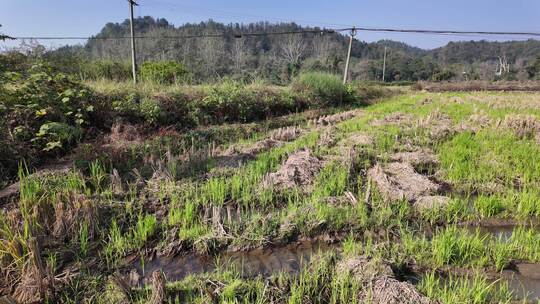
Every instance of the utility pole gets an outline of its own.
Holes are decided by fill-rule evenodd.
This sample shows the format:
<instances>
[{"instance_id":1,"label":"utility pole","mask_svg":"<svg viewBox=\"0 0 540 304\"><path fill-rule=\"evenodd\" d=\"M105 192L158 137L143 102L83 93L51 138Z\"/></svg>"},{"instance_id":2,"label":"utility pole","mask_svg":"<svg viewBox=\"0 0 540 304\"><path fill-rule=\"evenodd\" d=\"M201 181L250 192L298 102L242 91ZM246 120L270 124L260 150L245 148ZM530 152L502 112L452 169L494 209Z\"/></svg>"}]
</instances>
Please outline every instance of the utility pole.
<instances>
[{"instance_id":1,"label":"utility pole","mask_svg":"<svg viewBox=\"0 0 540 304\"><path fill-rule=\"evenodd\" d=\"M136 52L135 47L134 26L134 6L138 6L138 4L133 0L128 0L128 1L130 5L130 23L131 39L132 59L132 68L133 80L136 85L137 82L137 73Z\"/></svg>"},{"instance_id":2,"label":"utility pole","mask_svg":"<svg viewBox=\"0 0 540 304\"><path fill-rule=\"evenodd\" d=\"M350 60L352 46L353 38L356 34L356 29L354 26L351 30L349 44L348 48L348 52L345 66L343 79L343 83L344 85L347 81L349 64Z\"/></svg>"},{"instance_id":3,"label":"utility pole","mask_svg":"<svg viewBox=\"0 0 540 304\"><path fill-rule=\"evenodd\" d=\"M382 81L384 84L385 80L385 76L386 62L387 51L387 47L385 45L384 51L383 68Z\"/></svg>"}]
</instances>

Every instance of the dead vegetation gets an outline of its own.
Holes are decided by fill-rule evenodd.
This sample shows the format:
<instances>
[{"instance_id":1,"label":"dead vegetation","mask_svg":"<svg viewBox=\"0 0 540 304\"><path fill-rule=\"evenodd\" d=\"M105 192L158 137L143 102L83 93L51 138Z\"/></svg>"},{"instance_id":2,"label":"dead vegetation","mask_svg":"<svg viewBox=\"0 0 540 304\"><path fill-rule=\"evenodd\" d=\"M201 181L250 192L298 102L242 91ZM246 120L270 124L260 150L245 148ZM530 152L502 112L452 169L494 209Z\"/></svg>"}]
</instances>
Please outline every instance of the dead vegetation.
<instances>
[{"instance_id":1,"label":"dead vegetation","mask_svg":"<svg viewBox=\"0 0 540 304\"><path fill-rule=\"evenodd\" d=\"M389 114L382 118L372 121L370 125L378 127L389 125L395 125L407 127L411 127L414 123L414 118L411 114L399 112L396 112Z\"/></svg>"},{"instance_id":2,"label":"dead vegetation","mask_svg":"<svg viewBox=\"0 0 540 304\"><path fill-rule=\"evenodd\" d=\"M480 111L474 114L473 114L466 120L462 122L456 126L456 132L466 132L477 133L481 130L488 128L494 125L494 121L483 111Z\"/></svg>"},{"instance_id":3,"label":"dead vegetation","mask_svg":"<svg viewBox=\"0 0 540 304\"><path fill-rule=\"evenodd\" d=\"M434 140L440 140L452 135L455 131L453 127L453 122L451 118L447 115L437 110L430 113L426 118L419 119L418 126L427 129L429 132L430 138Z\"/></svg>"},{"instance_id":4,"label":"dead vegetation","mask_svg":"<svg viewBox=\"0 0 540 304\"><path fill-rule=\"evenodd\" d=\"M439 162L435 154L431 150L427 149L421 149L411 152L400 152L390 155L389 159L394 162L402 162L411 164L414 168L422 168L438 166Z\"/></svg>"},{"instance_id":5,"label":"dead vegetation","mask_svg":"<svg viewBox=\"0 0 540 304\"><path fill-rule=\"evenodd\" d=\"M342 261L337 266L337 273L352 275L353 279L360 283L363 288L359 295L359 300L363 303L390 304L400 304L404 303L417 304L428 304L433 302L419 293L413 285L407 282L402 282L396 279L390 266L384 262L362 257L353 257Z\"/></svg>"},{"instance_id":6,"label":"dead vegetation","mask_svg":"<svg viewBox=\"0 0 540 304\"><path fill-rule=\"evenodd\" d=\"M265 188L284 189L289 189L295 187L299 187L304 189L308 186L312 184L317 174L322 167L322 162L308 149L292 153L282 166L276 172L266 175L263 180L263 185Z\"/></svg>"},{"instance_id":7,"label":"dead vegetation","mask_svg":"<svg viewBox=\"0 0 540 304\"><path fill-rule=\"evenodd\" d=\"M526 82L518 81L500 81L496 82L480 81L468 81L466 82L440 82L436 83L420 82L413 87L417 90L424 90L430 92L461 92L484 91L540 91L540 82L536 81L530 81Z\"/></svg>"},{"instance_id":8,"label":"dead vegetation","mask_svg":"<svg viewBox=\"0 0 540 304\"><path fill-rule=\"evenodd\" d=\"M310 124L311 124L317 127L321 127L333 125L346 120L351 119L359 115L361 112L357 110L350 110L352 111L348 111L335 114L331 115L325 115L311 121Z\"/></svg>"},{"instance_id":9,"label":"dead vegetation","mask_svg":"<svg viewBox=\"0 0 540 304\"><path fill-rule=\"evenodd\" d=\"M123 149L132 145L139 144L143 141L143 137L138 127L128 123L119 122L119 121L114 123L109 134L105 138L105 147L110 147L114 149Z\"/></svg>"},{"instance_id":10,"label":"dead vegetation","mask_svg":"<svg viewBox=\"0 0 540 304\"><path fill-rule=\"evenodd\" d=\"M166 281L164 276L162 272L160 271L156 271L152 273L152 294L151 298L148 303L151 304L161 304L165 303L165 287Z\"/></svg>"},{"instance_id":11,"label":"dead vegetation","mask_svg":"<svg viewBox=\"0 0 540 304\"><path fill-rule=\"evenodd\" d=\"M370 290L361 296L365 301L374 304L429 304L434 302L420 293L411 283L398 281L394 278L382 277L373 282Z\"/></svg>"},{"instance_id":12,"label":"dead vegetation","mask_svg":"<svg viewBox=\"0 0 540 304\"><path fill-rule=\"evenodd\" d=\"M420 211L425 210L437 209L446 207L450 202L450 198L445 196L425 196L418 198L416 202L413 205L414 208Z\"/></svg>"},{"instance_id":13,"label":"dead vegetation","mask_svg":"<svg viewBox=\"0 0 540 304\"><path fill-rule=\"evenodd\" d=\"M394 201L405 200L412 202L423 196L427 196L432 195L440 191L441 186L435 183L425 176L417 173L411 164L402 162L393 162L386 164L376 164L373 168L368 171L368 174L373 181L377 184L378 189L383 197L389 201Z\"/></svg>"},{"instance_id":14,"label":"dead vegetation","mask_svg":"<svg viewBox=\"0 0 540 304\"><path fill-rule=\"evenodd\" d=\"M274 140L287 142L292 141L296 139L302 134L302 130L300 127L296 126L292 126L290 127L278 128L270 133L269 137Z\"/></svg>"},{"instance_id":15,"label":"dead vegetation","mask_svg":"<svg viewBox=\"0 0 540 304\"><path fill-rule=\"evenodd\" d=\"M337 141L336 134L336 129L333 125L329 127L325 128L323 132L322 132L318 142L318 145L326 147L331 147L335 145Z\"/></svg>"},{"instance_id":16,"label":"dead vegetation","mask_svg":"<svg viewBox=\"0 0 540 304\"><path fill-rule=\"evenodd\" d=\"M339 146L346 147L371 146L375 143L373 137L365 133L353 133L353 134L339 142Z\"/></svg>"},{"instance_id":17,"label":"dead vegetation","mask_svg":"<svg viewBox=\"0 0 540 304\"><path fill-rule=\"evenodd\" d=\"M520 138L531 139L540 139L540 121L537 117L532 115L518 114L511 114L506 116L502 123L502 127L512 130L515 135Z\"/></svg>"}]
</instances>

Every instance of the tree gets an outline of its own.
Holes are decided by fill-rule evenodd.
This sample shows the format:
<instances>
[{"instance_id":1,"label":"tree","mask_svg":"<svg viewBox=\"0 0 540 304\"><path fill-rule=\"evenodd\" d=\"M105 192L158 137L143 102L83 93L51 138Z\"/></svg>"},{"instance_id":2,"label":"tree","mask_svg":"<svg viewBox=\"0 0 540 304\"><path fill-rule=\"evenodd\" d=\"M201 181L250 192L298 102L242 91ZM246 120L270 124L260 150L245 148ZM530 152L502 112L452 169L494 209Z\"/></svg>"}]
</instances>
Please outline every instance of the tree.
<instances>
[{"instance_id":1,"label":"tree","mask_svg":"<svg viewBox=\"0 0 540 304\"><path fill-rule=\"evenodd\" d=\"M241 73L245 63L247 60L247 49L245 44L245 40L242 38L238 38L234 40L234 44L232 50L232 56L234 67L234 71L237 75Z\"/></svg>"},{"instance_id":2,"label":"tree","mask_svg":"<svg viewBox=\"0 0 540 304\"><path fill-rule=\"evenodd\" d=\"M526 70L530 79L535 79L540 80L540 54L536 59L531 65L526 68Z\"/></svg>"},{"instance_id":3,"label":"tree","mask_svg":"<svg viewBox=\"0 0 540 304\"><path fill-rule=\"evenodd\" d=\"M11 37L0 32L0 40L2 41L9 40L13 40L16 38ZM2 26L0 23L0 27Z\"/></svg>"}]
</instances>

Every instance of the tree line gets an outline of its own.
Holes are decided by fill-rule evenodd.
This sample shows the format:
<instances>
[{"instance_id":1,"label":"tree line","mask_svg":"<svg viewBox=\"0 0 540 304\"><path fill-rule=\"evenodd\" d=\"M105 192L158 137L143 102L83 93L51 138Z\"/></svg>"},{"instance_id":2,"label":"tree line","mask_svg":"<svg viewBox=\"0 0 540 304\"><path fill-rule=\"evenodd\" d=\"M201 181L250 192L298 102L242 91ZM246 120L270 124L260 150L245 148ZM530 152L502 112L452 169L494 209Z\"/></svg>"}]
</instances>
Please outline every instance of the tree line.
<instances>
[{"instance_id":1,"label":"tree line","mask_svg":"<svg viewBox=\"0 0 540 304\"><path fill-rule=\"evenodd\" d=\"M340 33L311 33L284 35L238 36L238 33L251 33L311 30L323 30L315 27L304 27L291 22L274 24L266 22L243 24L222 24L211 20L199 23L190 23L176 27L164 19L146 16L137 18L134 23L137 35L154 38L137 40L138 62L167 62L184 65L186 73L181 79L193 83L212 82L226 77L244 81L262 79L278 84L286 84L302 71L321 71L335 73L342 73L348 44L348 37ZM424 50L399 42L386 40L370 43L354 40L349 74L353 80L381 80L384 48L388 48L385 81L454 80L470 80L474 79L489 80L522 80L538 78L537 67L540 54L540 42L535 40L503 42L473 41L463 42L451 42L446 46L431 50ZM84 45L68 46L44 53L47 58L69 73L79 75L83 78L105 77L122 80L130 77L130 47L128 39L90 39ZM117 38L129 36L129 19L119 23L107 23L95 38ZM222 34L222 37L207 37L170 39L171 36L192 36Z\"/></svg>"}]
</instances>

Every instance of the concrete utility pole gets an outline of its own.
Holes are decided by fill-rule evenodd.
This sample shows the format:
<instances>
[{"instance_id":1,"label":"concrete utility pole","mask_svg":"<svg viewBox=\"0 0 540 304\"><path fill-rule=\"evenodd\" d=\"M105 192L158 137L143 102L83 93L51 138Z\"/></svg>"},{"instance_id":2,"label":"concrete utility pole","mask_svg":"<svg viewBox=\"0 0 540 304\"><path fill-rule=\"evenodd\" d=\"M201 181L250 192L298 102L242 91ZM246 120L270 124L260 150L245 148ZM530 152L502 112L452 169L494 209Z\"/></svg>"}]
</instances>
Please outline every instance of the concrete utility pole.
<instances>
[{"instance_id":1,"label":"concrete utility pole","mask_svg":"<svg viewBox=\"0 0 540 304\"><path fill-rule=\"evenodd\" d=\"M385 82L385 77L386 61L387 52L387 48L385 45L384 52L383 67L382 82Z\"/></svg>"},{"instance_id":2,"label":"concrete utility pole","mask_svg":"<svg viewBox=\"0 0 540 304\"><path fill-rule=\"evenodd\" d=\"M134 6L138 6L138 4L133 0L128 0L128 1L130 5L130 23L131 39L132 59L132 66L133 80L136 85L137 82L137 73L136 52L135 47L134 26Z\"/></svg>"},{"instance_id":3,"label":"concrete utility pole","mask_svg":"<svg viewBox=\"0 0 540 304\"><path fill-rule=\"evenodd\" d=\"M352 45L353 39L356 34L356 29L357 28L353 27L350 34L349 46L348 47L348 52L345 66L343 79L343 83L344 85L347 81L349 64L350 60Z\"/></svg>"}]
</instances>

